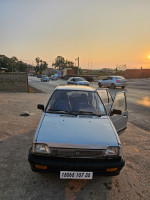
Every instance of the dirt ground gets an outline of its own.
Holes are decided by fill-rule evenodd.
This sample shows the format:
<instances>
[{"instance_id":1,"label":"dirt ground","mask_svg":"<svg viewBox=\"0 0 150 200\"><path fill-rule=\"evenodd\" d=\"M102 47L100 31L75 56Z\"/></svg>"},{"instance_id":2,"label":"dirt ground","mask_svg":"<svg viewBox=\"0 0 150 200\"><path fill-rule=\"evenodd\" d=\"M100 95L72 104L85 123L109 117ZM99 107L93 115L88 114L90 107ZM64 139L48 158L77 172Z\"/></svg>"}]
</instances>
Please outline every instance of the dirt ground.
<instances>
[{"instance_id":1,"label":"dirt ground","mask_svg":"<svg viewBox=\"0 0 150 200\"><path fill-rule=\"evenodd\" d=\"M1 154L0 159L0 177L2 178L0 182L0 199L39 199L32 196L32 189L30 186L30 182L23 180L26 178L27 174L22 178L22 183L20 186L19 178L13 173L16 166L18 173L18 177L21 173L21 165L19 160L22 159L24 164L23 170L29 169L26 152L24 155L23 151L27 152L32 143L32 139L38 123L42 114L40 110L36 109L37 103L46 104L49 97L49 94L39 93L0 93L0 150ZM126 162L126 164L122 171L120 175L112 178L111 181L105 184L110 194L108 199L113 200L149 200L150 198L150 133L137 127L130 123L128 123L128 127L125 133L121 134L120 137L123 147L123 151ZM73 195L68 198L64 195L62 199L78 199L79 194L75 196ZM24 111L29 111L30 116L20 116L21 113L26 112ZM82 187L85 187L90 181L85 181ZM25 198L27 194L32 198ZM15 187L21 188L18 190L14 190ZM78 189L78 193L80 193L82 189ZM23 192L24 187L28 189ZM61 199L56 197L50 199ZM98 198L88 198L91 199L100 199ZM26 182L26 186L24 186L24 182ZM47 198L41 198L44 199L49 199ZM57 190L54 192L58 192ZM19 154L22 153L23 155Z\"/></svg>"}]
</instances>

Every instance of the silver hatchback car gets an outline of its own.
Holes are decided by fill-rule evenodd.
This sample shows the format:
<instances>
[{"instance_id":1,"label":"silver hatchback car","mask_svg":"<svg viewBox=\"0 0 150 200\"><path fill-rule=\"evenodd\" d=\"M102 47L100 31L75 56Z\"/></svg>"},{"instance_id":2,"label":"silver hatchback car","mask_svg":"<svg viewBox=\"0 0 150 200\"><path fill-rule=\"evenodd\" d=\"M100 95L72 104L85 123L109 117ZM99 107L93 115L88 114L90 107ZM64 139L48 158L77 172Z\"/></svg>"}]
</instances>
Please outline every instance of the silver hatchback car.
<instances>
[{"instance_id":1,"label":"silver hatchback car","mask_svg":"<svg viewBox=\"0 0 150 200\"><path fill-rule=\"evenodd\" d=\"M117 87L125 88L127 85L128 80L121 76L109 76L107 77L106 77L98 81L98 86L101 87L103 86L108 87L112 87L110 88L115 89Z\"/></svg>"},{"instance_id":2,"label":"silver hatchback car","mask_svg":"<svg viewBox=\"0 0 150 200\"><path fill-rule=\"evenodd\" d=\"M128 116L125 93L121 92L117 93L114 100L108 90L109 89L95 89L89 86L67 85L59 86L55 89L46 106L38 104L38 109L42 109L43 114L36 131L31 149L29 151L28 159L32 170L36 172L59 171L61 179L92 179L94 173L99 173L103 175L109 175L111 176L119 174L125 163L122 153L122 148L120 140L118 136L118 132L126 128Z\"/></svg>"}]
</instances>

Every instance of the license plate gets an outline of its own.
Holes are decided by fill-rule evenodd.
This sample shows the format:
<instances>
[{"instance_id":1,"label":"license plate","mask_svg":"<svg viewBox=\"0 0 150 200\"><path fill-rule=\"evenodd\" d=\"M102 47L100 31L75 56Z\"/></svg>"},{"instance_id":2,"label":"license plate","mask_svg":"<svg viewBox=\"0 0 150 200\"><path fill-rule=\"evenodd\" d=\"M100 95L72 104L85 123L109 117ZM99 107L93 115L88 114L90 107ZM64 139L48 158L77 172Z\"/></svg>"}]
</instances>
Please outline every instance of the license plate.
<instances>
[{"instance_id":1,"label":"license plate","mask_svg":"<svg viewBox=\"0 0 150 200\"><path fill-rule=\"evenodd\" d=\"M93 177L93 172L82 172L78 171L80 172L74 171L60 171L60 179L92 179Z\"/></svg>"},{"instance_id":2,"label":"license plate","mask_svg":"<svg viewBox=\"0 0 150 200\"><path fill-rule=\"evenodd\" d=\"M126 86L126 84L122 84L122 86Z\"/></svg>"}]
</instances>

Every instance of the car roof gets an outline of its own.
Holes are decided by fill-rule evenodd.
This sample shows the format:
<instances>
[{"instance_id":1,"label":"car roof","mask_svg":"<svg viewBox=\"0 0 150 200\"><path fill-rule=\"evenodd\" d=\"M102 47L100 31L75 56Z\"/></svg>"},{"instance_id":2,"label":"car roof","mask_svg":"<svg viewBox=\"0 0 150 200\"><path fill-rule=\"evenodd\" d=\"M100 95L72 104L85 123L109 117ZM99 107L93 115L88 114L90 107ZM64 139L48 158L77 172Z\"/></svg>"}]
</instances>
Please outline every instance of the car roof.
<instances>
[{"instance_id":1,"label":"car roof","mask_svg":"<svg viewBox=\"0 0 150 200\"><path fill-rule=\"evenodd\" d=\"M73 90L88 91L92 91L90 92L96 91L93 87L80 85L60 85L56 87L55 90Z\"/></svg>"},{"instance_id":2,"label":"car roof","mask_svg":"<svg viewBox=\"0 0 150 200\"><path fill-rule=\"evenodd\" d=\"M108 76L111 77L122 77L124 76L119 76L115 75L117 76Z\"/></svg>"},{"instance_id":3,"label":"car roof","mask_svg":"<svg viewBox=\"0 0 150 200\"><path fill-rule=\"evenodd\" d=\"M85 79L82 77L71 77L68 79L75 78L80 78Z\"/></svg>"}]
</instances>

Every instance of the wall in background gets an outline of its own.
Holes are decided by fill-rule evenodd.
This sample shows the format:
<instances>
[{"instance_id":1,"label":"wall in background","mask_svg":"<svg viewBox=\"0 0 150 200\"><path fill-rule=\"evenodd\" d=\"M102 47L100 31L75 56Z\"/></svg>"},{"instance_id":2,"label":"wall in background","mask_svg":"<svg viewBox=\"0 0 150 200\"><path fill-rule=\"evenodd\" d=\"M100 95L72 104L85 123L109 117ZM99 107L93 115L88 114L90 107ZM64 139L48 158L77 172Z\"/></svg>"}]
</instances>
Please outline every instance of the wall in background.
<instances>
[{"instance_id":1,"label":"wall in background","mask_svg":"<svg viewBox=\"0 0 150 200\"><path fill-rule=\"evenodd\" d=\"M0 73L0 91L13 92L28 92L28 78L27 73L20 72L14 73L16 72L12 72L8 73Z\"/></svg>"}]
</instances>

